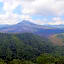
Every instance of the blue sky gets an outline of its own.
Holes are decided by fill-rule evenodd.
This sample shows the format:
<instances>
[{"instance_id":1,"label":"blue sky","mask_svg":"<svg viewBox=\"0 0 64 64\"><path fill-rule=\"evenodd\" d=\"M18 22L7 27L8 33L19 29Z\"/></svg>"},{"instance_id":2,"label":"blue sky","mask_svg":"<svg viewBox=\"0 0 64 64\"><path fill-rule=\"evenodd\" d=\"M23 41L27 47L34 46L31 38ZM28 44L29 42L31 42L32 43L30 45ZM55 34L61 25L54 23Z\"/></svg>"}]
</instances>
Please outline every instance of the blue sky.
<instances>
[{"instance_id":1,"label":"blue sky","mask_svg":"<svg viewBox=\"0 0 64 64\"><path fill-rule=\"evenodd\" d=\"M0 14L5 14L5 10L3 9L4 3L2 2L0 2Z\"/></svg>"},{"instance_id":2,"label":"blue sky","mask_svg":"<svg viewBox=\"0 0 64 64\"><path fill-rule=\"evenodd\" d=\"M19 5L13 10L14 15L15 14L21 15L22 14L21 9L22 11L22 7L23 6Z\"/></svg>"},{"instance_id":3,"label":"blue sky","mask_svg":"<svg viewBox=\"0 0 64 64\"><path fill-rule=\"evenodd\" d=\"M38 24L43 24L41 25L45 24L49 24L54 25L64 24L64 1L62 0L63 1L59 0L0 0L0 24L15 24L23 20L29 20L31 22Z\"/></svg>"}]
</instances>

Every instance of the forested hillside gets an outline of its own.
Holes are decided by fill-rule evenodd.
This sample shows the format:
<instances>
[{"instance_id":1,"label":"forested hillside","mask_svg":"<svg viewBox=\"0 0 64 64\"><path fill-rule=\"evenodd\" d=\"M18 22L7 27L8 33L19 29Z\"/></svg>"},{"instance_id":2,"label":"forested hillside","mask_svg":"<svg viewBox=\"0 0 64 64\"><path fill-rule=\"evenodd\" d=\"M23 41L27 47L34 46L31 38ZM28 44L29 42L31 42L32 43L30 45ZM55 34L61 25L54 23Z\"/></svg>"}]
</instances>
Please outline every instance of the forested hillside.
<instances>
[{"instance_id":1,"label":"forested hillside","mask_svg":"<svg viewBox=\"0 0 64 64\"><path fill-rule=\"evenodd\" d=\"M60 33L60 34L51 35L49 38L53 43L55 45L64 46L64 33Z\"/></svg>"},{"instance_id":2,"label":"forested hillside","mask_svg":"<svg viewBox=\"0 0 64 64\"><path fill-rule=\"evenodd\" d=\"M15 58L23 59L21 58L28 59L34 59L34 58L42 53L52 53L53 51L53 47L50 41L49 43L49 40L44 38L42 38L36 35L30 33L18 34L16 34L12 35L14 34L9 34L3 33L5 34L1 33L0 34L0 49L1 53L0 51L0 57L4 59L5 59L5 58L9 60Z\"/></svg>"},{"instance_id":3,"label":"forested hillside","mask_svg":"<svg viewBox=\"0 0 64 64\"><path fill-rule=\"evenodd\" d=\"M52 59L55 59L52 61L56 62L58 62L54 60L59 59L58 61L60 61L60 57L58 56L61 56L61 59L63 55L64 57L64 50L63 52L64 46L54 46L52 42L48 39L43 37L41 37L37 35L35 35L31 33L16 34L14 34L0 33L0 61L1 63L0 64L34 64L39 63L37 64L43 64L44 61L44 63L45 64L46 62L45 61L47 61L48 62L47 58L49 57L49 63L51 61L52 63L51 57L48 55L52 55ZM42 57L39 55L44 54ZM42 63L41 62L42 60Z\"/></svg>"}]
</instances>

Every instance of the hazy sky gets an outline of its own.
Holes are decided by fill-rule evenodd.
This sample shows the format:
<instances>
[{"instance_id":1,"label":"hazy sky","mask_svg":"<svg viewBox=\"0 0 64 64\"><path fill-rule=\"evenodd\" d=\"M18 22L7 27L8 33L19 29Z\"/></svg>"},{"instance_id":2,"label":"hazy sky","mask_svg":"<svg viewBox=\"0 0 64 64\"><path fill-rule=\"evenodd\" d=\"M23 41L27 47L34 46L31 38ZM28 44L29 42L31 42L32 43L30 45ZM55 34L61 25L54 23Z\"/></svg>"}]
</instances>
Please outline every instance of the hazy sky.
<instances>
[{"instance_id":1,"label":"hazy sky","mask_svg":"<svg viewBox=\"0 0 64 64\"><path fill-rule=\"evenodd\" d=\"M23 20L28 20L37 24L49 24L53 25L64 24L64 0L0 0L0 24L15 24Z\"/></svg>"}]
</instances>

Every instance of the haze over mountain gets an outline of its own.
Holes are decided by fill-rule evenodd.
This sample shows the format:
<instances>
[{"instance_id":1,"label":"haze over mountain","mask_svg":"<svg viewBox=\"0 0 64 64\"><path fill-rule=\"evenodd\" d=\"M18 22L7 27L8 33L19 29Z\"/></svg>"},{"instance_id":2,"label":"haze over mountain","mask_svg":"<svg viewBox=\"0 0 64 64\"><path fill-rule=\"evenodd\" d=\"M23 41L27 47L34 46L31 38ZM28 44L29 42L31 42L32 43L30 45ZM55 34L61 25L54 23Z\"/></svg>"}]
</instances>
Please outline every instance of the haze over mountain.
<instances>
[{"instance_id":1,"label":"haze over mountain","mask_svg":"<svg viewBox=\"0 0 64 64\"><path fill-rule=\"evenodd\" d=\"M8 26L10 25L0 28L0 32L3 32L6 33L4 32L8 33L6 32L11 33L25 33L25 32L37 34L41 36L49 36L55 34L63 33L64 32L63 27L64 29L64 25L38 25L31 22L27 20L25 20L19 23L14 25L12 25Z\"/></svg>"}]
</instances>

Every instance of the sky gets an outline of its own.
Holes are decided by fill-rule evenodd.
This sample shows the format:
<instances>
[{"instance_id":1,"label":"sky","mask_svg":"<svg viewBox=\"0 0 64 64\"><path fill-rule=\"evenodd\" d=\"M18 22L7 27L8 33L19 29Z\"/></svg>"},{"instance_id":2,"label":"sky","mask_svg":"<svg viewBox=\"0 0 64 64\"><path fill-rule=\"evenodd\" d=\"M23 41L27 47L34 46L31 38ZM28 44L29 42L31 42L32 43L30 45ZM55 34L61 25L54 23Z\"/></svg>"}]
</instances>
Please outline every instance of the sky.
<instances>
[{"instance_id":1,"label":"sky","mask_svg":"<svg viewBox=\"0 0 64 64\"><path fill-rule=\"evenodd\" d=\"M13 25L11 24L16 24L24 20L27 20L34 23L41 25L46 25L44 24L48 25L46 24L55 25L64 24L64 0L0 0L0 24L8 24Z\"/></svg>"}]
</instances>

